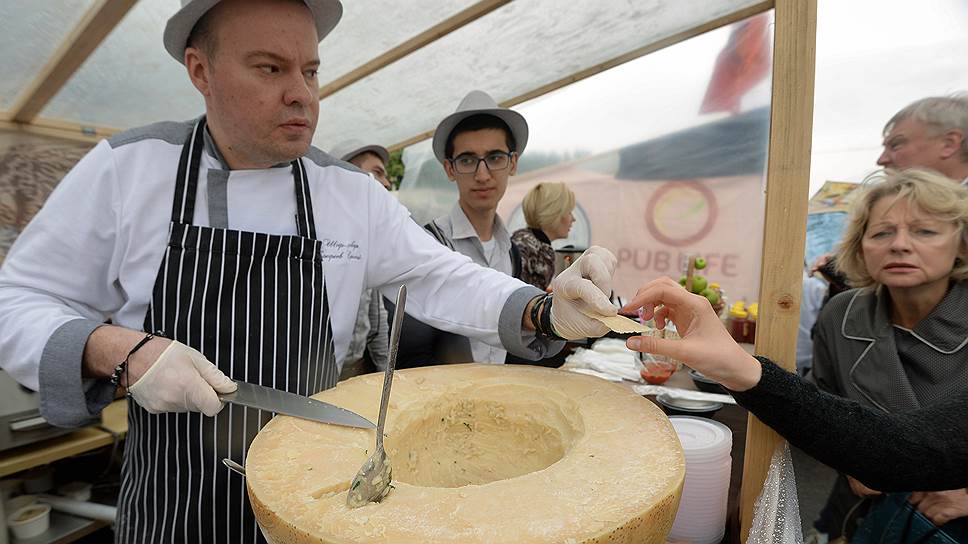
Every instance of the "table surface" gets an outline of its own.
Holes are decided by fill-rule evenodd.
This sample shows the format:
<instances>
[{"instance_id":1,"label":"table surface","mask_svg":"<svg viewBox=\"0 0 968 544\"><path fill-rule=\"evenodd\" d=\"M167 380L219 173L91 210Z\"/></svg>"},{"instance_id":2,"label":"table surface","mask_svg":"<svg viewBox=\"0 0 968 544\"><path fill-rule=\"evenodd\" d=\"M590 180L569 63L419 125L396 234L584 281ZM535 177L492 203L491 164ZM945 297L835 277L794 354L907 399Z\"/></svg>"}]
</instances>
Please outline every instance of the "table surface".
<instances>
[{"instance_id":1,"label":"table surface","mask_svg":"<svg viewBox=\"0 0 968 544\"><path fill-rule=\"evenodd\" d=\"M18 472L107 446L122 438L127 433L127 400L120 399L107 406L102 413L102 424L84 427L72 433L12 449L0 454L0 477L4 477Z\"/></svg>"}]
</instances>

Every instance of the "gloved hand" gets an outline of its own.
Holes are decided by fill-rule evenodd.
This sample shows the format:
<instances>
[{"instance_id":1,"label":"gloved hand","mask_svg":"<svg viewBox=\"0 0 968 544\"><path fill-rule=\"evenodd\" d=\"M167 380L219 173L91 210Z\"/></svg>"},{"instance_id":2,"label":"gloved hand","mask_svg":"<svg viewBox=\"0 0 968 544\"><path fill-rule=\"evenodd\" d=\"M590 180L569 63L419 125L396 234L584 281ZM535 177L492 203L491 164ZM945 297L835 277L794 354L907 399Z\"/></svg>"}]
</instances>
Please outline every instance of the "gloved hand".
<instances>
[{"instance_id":1,"label":"gloved hand","mask_svg":"<svg viewBox=\"0 0 968 544\"><path fill-rule=\"evenodd\" d=\"M150 413L197 411L209 416L216 416L223 406L215 393L231 393L237 389L237 385L199 352L179 342L172 341L140 378L128 387L128 391L137 402Z\"/></svg>"},{"instance_id":2,"label":"gloved hand","mask_svg":"<svg viewBox=\"0 0 968 544\"><path fill-rule=\"evenodd\" d=\"M588 313L605 316L615 316L618 310L609 302L608 295L612 290L612 276L617 263L616 257L607 249L597 246L591 246L569 267L552 280L550 287L552 291L551 323L556 333L566 339L573 340L590 337L601 337L610 330L598 320L588 317Z\"/></svg>"}]
</instances>

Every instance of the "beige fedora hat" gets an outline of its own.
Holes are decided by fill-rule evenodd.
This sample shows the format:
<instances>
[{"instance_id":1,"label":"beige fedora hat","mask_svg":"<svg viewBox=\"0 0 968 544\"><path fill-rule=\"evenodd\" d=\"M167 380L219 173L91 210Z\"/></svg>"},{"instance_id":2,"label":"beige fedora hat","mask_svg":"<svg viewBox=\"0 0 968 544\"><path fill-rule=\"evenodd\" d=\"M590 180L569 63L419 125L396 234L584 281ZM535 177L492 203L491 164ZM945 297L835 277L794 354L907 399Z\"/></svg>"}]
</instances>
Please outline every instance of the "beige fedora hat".
<instances>
[{"instance_id":1,"label":"beige fedora hat","mask_svg":"<svg viewBox=\"0 0 968 544\"><path fill-rule=\"evenodd\" d=\"M182 7L167 22L163 36L164 45L169 54L179 62L183 62L184 53L190 33L200 19L221 0L181 0ZM319 42L335 27L341 18L343 9L340 0L303 0L314 16Z\"/></svg>"},{"instance_id":2,"label":"beige fedora hat","mask_svg":"<svg viewBox=\"0 0 968 544\"><path fill-rule=\"evenodd\" d=\"M355 157L366 152L371 152L380 157L384 164L389 164L389 153L386 147L374 144L364 144L361 140L351 139L339 143L332 148L330 155L344 161L348 162Z\"/></svg>"},{"instance_id":3,"label":"beige fedora hat","mask_svg":"<svg viewBox=\"0 0 968 544\"><path fill-rule=\"evenodd\" d=\"M447 140L454 128L463 120L468 117L479 114L491 115L500 119L509 127L517 147L516 152L520 155L526 147L528 136L528 126L524 117L519 113L506 108L499 107L493 98L485 92L478 90L474 90L467 94L459 104L456 111L443 119L436 128L433 139L433 150L436 157L439 161L443 162L447 159L445 151Z\"/></svg>"}]
</instances>

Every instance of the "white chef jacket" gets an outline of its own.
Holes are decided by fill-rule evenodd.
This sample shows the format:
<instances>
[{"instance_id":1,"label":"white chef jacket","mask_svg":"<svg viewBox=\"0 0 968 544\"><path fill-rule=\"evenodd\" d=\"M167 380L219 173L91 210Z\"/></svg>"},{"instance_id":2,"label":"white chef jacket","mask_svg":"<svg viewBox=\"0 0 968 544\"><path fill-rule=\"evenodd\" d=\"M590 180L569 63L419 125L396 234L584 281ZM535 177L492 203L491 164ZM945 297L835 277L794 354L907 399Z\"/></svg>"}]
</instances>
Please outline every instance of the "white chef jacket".
<instances>
[{"instance_id":1,"label":"white chef jacket","mask_svg":"<svg viewBox=\"0 0 968 544\"><path fill-rule=\"evenodd\" d=\"M41 392L41 411L53 424L82 425L109 402L114 390L106 380L81 380L80 371L84 344L95 327L106 321L140 331L167 242L179 155L194 123L166 122L128 131L98 144L65 177L15 243L0 270L0 363L16 381ZM521 317L528 301L540 291L502 273L480 267L466 257L444 248L410 218L410 213L379 184L352 167L312 147L303 160L307 171L318 238L323 242L323 262L337 361L346 354L363 289L376 287L392 299L401 283L408 285L407 311L433 326L506 348L532 358L560 348L521 330ZM281 235L296 235L296 205L290 165L256 170L226 171L208 148L201 161L194 219L196 225L209 226L209 199L222 200L227 212L227 228Z\"/></svg>"}]
</instances>

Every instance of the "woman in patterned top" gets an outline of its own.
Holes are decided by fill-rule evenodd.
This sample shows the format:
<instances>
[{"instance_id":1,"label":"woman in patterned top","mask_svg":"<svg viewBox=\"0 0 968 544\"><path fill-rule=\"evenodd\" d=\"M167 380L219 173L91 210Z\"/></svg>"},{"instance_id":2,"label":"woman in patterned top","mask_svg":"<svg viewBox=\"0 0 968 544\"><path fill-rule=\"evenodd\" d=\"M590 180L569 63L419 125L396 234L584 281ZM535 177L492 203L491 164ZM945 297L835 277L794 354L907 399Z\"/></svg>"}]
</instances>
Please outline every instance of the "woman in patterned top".
<instances>
[{"instance_id":1,"label":"woman in patterned top","mask_svg":"<svg viewBox=\"0 0 968 544\"><path fill-rule=\"evenodd\" d=\"M555 253L550 241L567 237L574 220L572 213L576 204L574 193L563 183L539 183L528 192L523 201L522 207L527 228L517 230L512 236L512 242L518 250L521 260L521 280L542 289L547 289L554 275L555 267Z\"/></svg>"}]
</instances>

